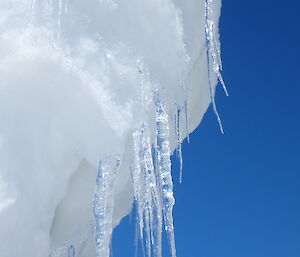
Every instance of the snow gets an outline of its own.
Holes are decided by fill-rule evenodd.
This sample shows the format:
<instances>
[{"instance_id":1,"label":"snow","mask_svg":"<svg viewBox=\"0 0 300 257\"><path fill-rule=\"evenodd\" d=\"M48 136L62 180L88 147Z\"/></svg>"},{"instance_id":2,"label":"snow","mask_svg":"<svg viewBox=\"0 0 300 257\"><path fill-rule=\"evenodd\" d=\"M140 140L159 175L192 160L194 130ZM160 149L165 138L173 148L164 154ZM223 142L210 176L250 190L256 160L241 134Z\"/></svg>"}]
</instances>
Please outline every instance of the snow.
<instances>
[{"instance_id":1,"label":"snow","mask_svg":"<svg viewBox=\"0 0 300 257\"><path fill-rule=\"evenodd\" d=\"M181 143L199 124L211 101L217 114L214 98L218 78L225 87L222 79L218 30L221 0L198 1L190 0L152 0L148 1L132 0L0 0L0 215L0 257L22 257L79 257L108 256L112 229L136 206L140 237L145 241L148 256L161 256L161 233L164 228L167 232L172 256L176 256L174 229L172 212L174 203L170 156L176 148L182 163Z\"/></svg>"}]
</instances>

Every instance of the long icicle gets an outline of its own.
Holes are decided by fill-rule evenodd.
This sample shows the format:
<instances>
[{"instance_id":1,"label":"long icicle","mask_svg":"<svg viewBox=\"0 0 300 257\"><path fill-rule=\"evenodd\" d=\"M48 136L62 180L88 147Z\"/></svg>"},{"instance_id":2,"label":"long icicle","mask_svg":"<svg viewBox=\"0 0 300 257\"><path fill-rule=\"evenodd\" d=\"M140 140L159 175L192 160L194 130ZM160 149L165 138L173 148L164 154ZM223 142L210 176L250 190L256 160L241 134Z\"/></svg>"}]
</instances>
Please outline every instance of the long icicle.
<instances>
[{"instance_id":1,"label":"long icicle","mask_svg":"<svg viewBox=\"0 0 300 257\"><path fill-rule=\"evenodd\" d=\"M163 199L163 209L165 228L168 238L170 246L171 252L172 257L176 257L176 251L174 231L173 216L172 212L175 201L173 194L173 185L171 173L171 167L170 154L171 156L169 137L169 118L167 114L161 101L160 95L157 90L154 95L155 104L156 110L156 141L158 164L158 168L160 176L160 181L162 189Z\"/></svg>"},{"instance_id":2,"label":"long icicle","mask_svg":"<svg viewBox=\"0 0 300 257\"><path fill-rule=\"evenodd\" d=\"M154 252L155 256L160 257L161 255L161 248L162 241L161 243L162 225L162 206L160 193L159 186L155 172L153 161L151 146L150 137L147 133L144 133L145 136L143 137L142 142L143 147L144 171L147 176L147 185L150 190L149 195L148 193L150 204L150 217L151 241L154 248ZM146 130L146 127L143 128Z\"/></svg>"},{"instance_id":3,"label":"long icicle","mask_svg":"<svg viewBox=\"0 0 300 257\"><path fill-rule=\"evenodd\" d=\"M143 217L143 208L141 196L141 166L140 154L141 148L141 143L140 145L141 137L141 131L140 129L136 129L133 133L133 165L131 168L131 173L133 182L134 192L134 198L136 203L139 227L140 238L143 239L143 232L144 228Z\"/></svg>"},{"instance_id":4,"label":"long icicle","mask_svg":"<svg viewBox=\"0 0 300 257\"><path fill-rule=\"evenodd\" d=\"M222 135L224 131L221 119L217 109L214 93L212 88L211 75L211 66L213 67L215 73L216 73L219 80L222 85L225 92L226 96L228 96L228 92L220 71L222 67L219 47L216 43L215 36L214 37L215 32L214 23L212 18L213 14L213 0L205 0L205 17L206 21L205 26L206 38L207 62L208 80L211 100L213 107L213 109L216 115ZM212 66L211 61L212 60Z\"/></svg>"},{"instance_id":5,"label":"long icicle","mask_svg":"<svg viewBox=\"0 0 300 257\"><path fill-rule=\"evenodd\" d=\"M112 157L106 157L100 161L96 182L96 188L94 196L93 206L93 210L95 221L95 230L96 252L97 257L108 257L110 254L110 245L112 233L113 203L113 198L114 184L117 173L117 169L119 165L120 160Z\"/></svg>"},{"instance_id":6,"label":"long icicle","mask_svg":"<svg viewBox=\"0 0 300 257\"><path fill-rule=\"evenodd\" d=\"M143 124L140 129L135 129L133 133L134 154L134 158L132 170L132 174L134 189L134 195L136 203L140 235L142 240L145 233L146 248L147 250L147 256L152 256L152 251L156 257L161 257L162 231L162 207L159 186L155 172L153 161L150 137L147 127Z\"/></svg>"},{"instance_id":7,"label":"long icicle","mask_svg":"<svg viewBox=\"0 0 300 257\"><path fill-rule=\"evenodd\" d=\"M206 0L205 3L205 29L207 45L208 50L209 54L209 58L211 58L214 71L216 73L226 95L227 96L229 95L225 83L221 74L222 66L221 55L219 46L216 38L215 37L216 32L215 27L215 25L213 19L214 12L213 11L214 6L213 5L214 0Z\"/></svg>"},{"instance_id":8,"label":"long icicle","mask_svg":"<svg viewBox=\"0 0 300 257\"><path fill-rule=\"evenodd\" d=\"M176 125L176 133L177 151L180 164L180 180L179 178L180 183L182 183L183 171L183 163L182 150L181 133L180 123L181 115L181 111L182 110L178 109L177 114L175 117L176 122L175 127Z\"/></svg>"}]
</instances>

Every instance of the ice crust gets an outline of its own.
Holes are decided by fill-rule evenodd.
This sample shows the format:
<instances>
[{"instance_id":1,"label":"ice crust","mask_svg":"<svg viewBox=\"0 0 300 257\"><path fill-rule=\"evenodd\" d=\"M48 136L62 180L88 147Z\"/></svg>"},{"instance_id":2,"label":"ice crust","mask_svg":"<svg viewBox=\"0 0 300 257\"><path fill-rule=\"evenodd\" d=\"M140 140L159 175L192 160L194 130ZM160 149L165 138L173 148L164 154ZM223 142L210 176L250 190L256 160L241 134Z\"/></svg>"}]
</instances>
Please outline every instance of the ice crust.
<instances>
[{"instance_id":1,"label":"ice crust","mask_svg":"<svg viewBox=\"0 0 300 257\"><path fill-rule=\"evenodd\" d=\"M169 239L172 256L176 256L172 211L174 203L171 172L170 154L177 148L181 160L181 143L199 124L211 101L215 108L214 97L218 77L222 82L218 28L221 0L145 0L0 0L0 214L0 257L86 257L99 256L108 257L111 232L101 236L102 227L112 230L136 203L140 235L146 243L148 256L161 256L161 230L166 229ZM105 210L106 216L98 214L98 206ZM106 204L99 200L106 194ZM105 247L95 244L98 238ZM108 174L108 180L103 179L103 174Z\"/></svg>"}]
</instances>

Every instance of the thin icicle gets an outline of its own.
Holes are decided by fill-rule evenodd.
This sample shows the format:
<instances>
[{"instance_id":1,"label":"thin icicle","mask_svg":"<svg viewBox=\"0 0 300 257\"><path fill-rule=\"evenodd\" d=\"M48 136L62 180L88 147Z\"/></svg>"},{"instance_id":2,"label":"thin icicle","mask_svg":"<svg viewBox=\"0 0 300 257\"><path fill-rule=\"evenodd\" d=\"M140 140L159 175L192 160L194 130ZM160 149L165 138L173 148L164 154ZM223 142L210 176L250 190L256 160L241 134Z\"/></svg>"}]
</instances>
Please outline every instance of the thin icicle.
<instances>
[{"instance_id":1,"label":"thin icicle","mask_svg":"<svg viewBox=\"0 0 300 257\"><path fill-rule=\"evenodd\" d=\"M208 79L210 94L212 104L214 112L217 118L220 130L222 134L224 134L224 130L223 128L222 121L218 112L215 100L215 95L212 88L211 81L211 72L210 74L211 66L210 61L209 46L207 46L207 63Z\"/></svg>"},{"instance_id":2,"label":"thin icicle","mask_svg":"<svg viewBox=\"0 0 300 257\"><path fill-rule=\"evenodd\" d=\"M161 256L161 248L162 218L162 206L161 201L160 192L156 178L157 178L155 172L153 163L151 146L149 134L148 136L145 132L143 139L142 137L143 153L144 165L143 165L147 183L146 184L150 191L148 193L150 221L151 237L151 242L154 247L155 256ZM143 128L146 130L146 127Z\"/></svg>"},{"instance_id":3,"label":"thin icicle","mask_svg":"<svg viewBox=\"0 0 300 257\"><path fill-rule=\"evenodd\" d=\"M114 198L113 194L114 184L117 173L117 169L119 165L119 160L115 158L110 157L106 157L100 161L96 182L96 190L94 196L93 206L93 210L95 221L95 230L96 252L97 257L108 257L110 254L110 244L112 233L113 203Z\"/></svg>"},{"instance_id":4,"label":"thin icicle","mask_svg":"<svg viewBox=\"0 0 300 257\"><path fill-rule=\"evenodd\" d=\"M190 143L189 128L188 123L189 119L188 114L187 102L187 98L186 97L184 104L185 121L186 130L186 134L188 143Z\"/></svg>"},{"instance_id":5,"label":"thin icicle","mask_svg":"<svg viewBox=\"0 0 300 257\"><path fill-rule=\"evenodd\" d=\"M147 254L149 257L151 256L151 252L152 230L153 226L152 222L153 218L152 198L150 185L151 183L151 177L149 177L149 173L153 165L152 164L152 159L148 161L148 155L152 156L151 155L151 151L150 153L146 152L148 151L147 144L145 136L146 131L145 130L145 125L143 125L141 131L141 142L140 140L141 148L140 154L141 160L141 164L142 182L141 180L142 186L141 184L142 190L142 199L144 215L145 230L146 238L146 244Z\"/></svg>"},{"instance_id":6,"label":"thin icicle","mask_svg":"<svg viewBox=\"0 0 300 257\"><path fill-rule=\"evenodd\" d=\"M154 168L150 138L147 127L143 124L140 129L136 129L133 134L134 150L134 158L132 171L132 175L134 187L134 192L137 208L139 226L141 239L143 238L143 234L145 234L147 256L151 257L153 251L154 256L161 257L161 249L162 219L162 207L160 193Z\"/></svg>"},{"instance_id":7,"label":"thin icicle","mask_svg":"<svg viewBox=\"0 0 300 257\"><path fill-rule=\"evenodd\" d=\"M143 206L144 215L145 231L144 229L146 236L146 242L147 256L150 257L151 257L151 225L150 227L151 219L150 212L151 210L149 206L150 203L149 194L147 186L147 182L145 180L147 178L144 178L144 189L143 194Z\"/></svg>"},{"instance_id":8,"label":"thin icicle","mask_svg":"<svg viewBox=\"0 0 300 257\"><path fill-rule=\"evenodd\" d=\"M171 173L171 163L170 158L171 150L170 152L169 131L169 119L168 115L165 110L160 98L159 92L156 91L154 96L156 111L156 144L157 148L158 168L160 176L160 181L162 189L163 199L163 209L165 228L168 238L170 246L172 257L176 257L176 250L175 241L173 220L173 216L172 212L175 201L173 194L173 185Z\"/></svg>"},{"instance_id":9,"label":"thin icicle","mask_svg":"<svg viewBox=\"0 0 300 257\"><path fill-rule=\"evenodd\" d=\"M208 79L210 94L212 104L214 112L217 118L220 130L223 135L224 133L224 131L221 119L219 114L217 108L215 100L214 94L211 83L210 66L209 56L207 56L208 72Z\"/></svg>"},{"instance_id":10,"label":"thin icicle","mask_svg":"<svg viewBox=\"0 0 300 257\"><path fill-rule=\"evenodd\" d=\"M184 96L184 109L185 125L186 135L188 143L190 143L189 131L188 120L188 116L187 99L187 89L184 81L182 81L182 88Z\"/></svg>"},{"instance_id":11,"label":"thin icicle","mask_svg":"<svg viewBox=\"0 0 300 257\"><path fill-rule=\"evenodd\" d=\"M214 71L216 73L226 95L227 96L229 95L224 81L221 74L222 68L222 64L220 50L218 42L214 35L216 34L215 25L213 19L214 12L213 11L213 4L214 0L206 0L205 5L205 15L206 19L205 28L207 44L209 54L209 58L211 58Z\"/></svg>"},{"instance_id":12,"label":"thin icicle","mask_svg":"<svg viewBox=\"0 0 300 257\"><path fill-rule=\"evenodd\" d=\"M180 120L181 116L181 111L182 110L178 109L177 114L175 119L176 121L176 136L177 148L177 152L180 164L180 180L179 178L180 183L182 183L183 167L182 147L181 138Z\"/></svg>"},{"instance_id":13,"label":"thin icicle","mask_svg":"<svg viewBox=\"0 0 300 257\"><path fill-rule=\"evenodd\" d=\"M207 56L207 63L208 77L209 87L212 105L217 118L221 133L224 134L224 131L221 119L216 106L215 98L211 83L211 65L219 80L223 87L225 93L228 97L228 92L220 71L222 68L222 66L220 54L220 50L215 38L215 28L213 18L213 0L206 0L205 5L205 11L206 23L205 28L206 34ZM210 64L212 60L212 65Z\"/></svg>"},{"instance_id":14,"label":"thin icicle","mask_svg":"<svg viewBox=\"0 0 300 257\"><path fill-rule=\"evenodd\" d=\"M133 181L134 193L134 197L136 202L137 208L138 220L139 226L139 230L141 239L143 239L143 232L144 228L143 219L143 209L141 197L141 176L141 162L140 158L141 144L140 145L141 137L141 133L140 129L138 129L133 132L133 153L134 151L133 167L131 167L131 172Z\"/></svg>"}]
</instances>

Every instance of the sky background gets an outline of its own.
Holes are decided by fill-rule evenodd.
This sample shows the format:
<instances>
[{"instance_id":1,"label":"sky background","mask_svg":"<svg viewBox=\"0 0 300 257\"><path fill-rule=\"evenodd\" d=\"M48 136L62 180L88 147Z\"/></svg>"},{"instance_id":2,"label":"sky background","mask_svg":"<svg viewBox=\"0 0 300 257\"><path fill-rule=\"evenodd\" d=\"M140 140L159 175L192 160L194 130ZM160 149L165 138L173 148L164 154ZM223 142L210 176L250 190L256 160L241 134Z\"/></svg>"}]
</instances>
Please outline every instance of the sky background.
<instances>
[{"instance_id":1,"label":"sky background","mask_svg":"<svg viewBox=\"0 0 300 257\"><path fill-rule=\"evenodd\" d=\"M191 143L183 143L184 169L183 185L178 183L178 161L174 159L173 174L175 185L176 206L174 210L176 238L178 257L300 257L300 139L299 134L300 128L299 113L300 109L299 64L299 36L300 28L299 15L300 1L258 0L241 1L233 0L224 0L220 25L223 63L224 69L223 75L230 93L230 97L225 97L220 85L217 91L216 100L225 130L225 135L220 134L216 118L210 107L199 128L191 136ZM134 218L126 217L114 232L113 245L113 257L134 257ZM167 243L164 242L164 257L170 256Z\"/></svg>"}]
</instances>

